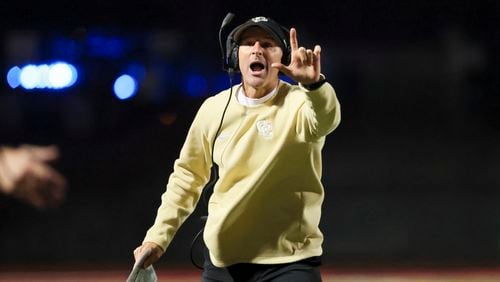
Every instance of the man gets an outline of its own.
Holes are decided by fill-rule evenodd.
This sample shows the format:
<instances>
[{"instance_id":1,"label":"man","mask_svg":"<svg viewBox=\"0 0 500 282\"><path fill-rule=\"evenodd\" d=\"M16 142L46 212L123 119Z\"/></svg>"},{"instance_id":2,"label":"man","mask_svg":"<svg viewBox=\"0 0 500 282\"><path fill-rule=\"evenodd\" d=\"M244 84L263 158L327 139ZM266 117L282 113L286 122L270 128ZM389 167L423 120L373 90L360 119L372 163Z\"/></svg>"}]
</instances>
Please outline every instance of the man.
<instances>
[{"instance_id":1,"label":"man","mask_svg":"<svg viewBox=\"0 0 500 282\"><path fill-rule=\"evenodd\" d=\"M59 206L64 200L66 188L66 180L61 174L49 165L49 162L56 160L60 154L56 146L46 146L24 145L19 147L0 146L0 192L6 195L16 198L29 204L38 209L54 208Z\"/></svg>"},{"instance_id":2,"label":"man","mask_svg":"<svg viewBox=\"0 0 500 282\"><path fill-rule=\"evenodd\" d=\"M148 231L142 245L133 252L137 260L146 252L151 252L143 266L147 267L159 259L166 249L180 225L195 208L203 188L209 179L212 160L218 165L219 177L209 201L208 217L204 233L204 240L209 251L204 267L203 281L321 281L319 268L323 237L318 227L324 193L320 180L322 171L321 152L326 136L336 128L340 121L340 107L333 88L321 73L320 46L316 45L313 50L298 46L296 29L287 30L269 18L256 17L235 28L228 37L228 49L231 49L231 39L235 44L235 58L228 57L229 65L235 64L242 76L242 83L207 99L197 113L169 180L154 224ZM292 85L278 79L280 71L300 84ZM225 111L227 97L234 94L235 99L229 100Z\"/></svg>"}]
</instances>

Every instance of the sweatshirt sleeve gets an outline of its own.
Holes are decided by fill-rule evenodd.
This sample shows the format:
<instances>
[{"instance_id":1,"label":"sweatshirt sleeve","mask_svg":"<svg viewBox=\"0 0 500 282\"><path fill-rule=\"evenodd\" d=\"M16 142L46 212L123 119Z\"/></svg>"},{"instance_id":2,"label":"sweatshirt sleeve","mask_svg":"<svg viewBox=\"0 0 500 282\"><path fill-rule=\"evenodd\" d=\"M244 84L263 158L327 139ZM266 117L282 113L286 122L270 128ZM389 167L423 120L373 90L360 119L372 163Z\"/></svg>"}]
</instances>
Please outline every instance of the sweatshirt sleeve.
<instances>
[{"instance_id":1,"label":"sweatshirt sleeve","mask_svg":"<svg viewBox=\"0 0 500 282\"><path fill-rule=\"evenodd\" d=\"M303 134L307 140L314 140L324 136L330 133L339 125L341 118L340 105L333 87L327 82L326 82L318 88L313 90L309 90L301 85L299 86L301 91L304 91L306 95L306 99L299 110L298 117L297 131Z\"/></svg>"},{"instance_id":2,"label":"sweatshirt sleeve","mask_svg":"<svg viewBox=\"0 0 500 282\"><path fill-rule=\"evenodd\" d=\"M147 232L143 242L153 242L157 244L165 250L169 245L178 229L186 219L194 210L199 199L203 188L210 178L211 154L209 143L204 125L206 120L204 107L207 103L204 103L198 112L190 128L184 144L181 150L179 158L175 161L173 171L169 177L166 190L161 197L161 204L157 211L156 218L153 225Z\"/></svg>"}]
</instances>

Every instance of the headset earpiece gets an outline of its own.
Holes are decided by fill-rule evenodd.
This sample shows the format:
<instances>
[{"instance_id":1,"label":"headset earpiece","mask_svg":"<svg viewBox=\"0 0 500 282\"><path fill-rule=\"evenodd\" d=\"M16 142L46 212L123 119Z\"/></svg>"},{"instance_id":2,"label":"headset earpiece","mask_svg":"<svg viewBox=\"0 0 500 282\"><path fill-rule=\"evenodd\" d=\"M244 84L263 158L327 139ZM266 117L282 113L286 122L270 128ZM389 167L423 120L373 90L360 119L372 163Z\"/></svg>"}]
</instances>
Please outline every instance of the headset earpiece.
<instances>
[{"instance_id":1,"label":"headset earpiece","mask_svg":"<svg viewBox=\"0 0 500 282\"><path fill-rule=\"evenodd\" d=\"M235 71L239 71L239 58L238 60L239 45L235 43L231 49L230 52L231 52L230 55L229 64Z\"/></svg>"},{"instance_id":2,"label":"headset earpiece","mask_svg":"<svg viewBox=\"0 0 500 282\"><path fill-rule=\"evenodd\" d=\"M238 56L239 44L233 39L234 31L232 31L228 36L226 42L226 61L228 69L232 69L232 71L239 71L239 63Z\"/></svg>"}]
</instances>

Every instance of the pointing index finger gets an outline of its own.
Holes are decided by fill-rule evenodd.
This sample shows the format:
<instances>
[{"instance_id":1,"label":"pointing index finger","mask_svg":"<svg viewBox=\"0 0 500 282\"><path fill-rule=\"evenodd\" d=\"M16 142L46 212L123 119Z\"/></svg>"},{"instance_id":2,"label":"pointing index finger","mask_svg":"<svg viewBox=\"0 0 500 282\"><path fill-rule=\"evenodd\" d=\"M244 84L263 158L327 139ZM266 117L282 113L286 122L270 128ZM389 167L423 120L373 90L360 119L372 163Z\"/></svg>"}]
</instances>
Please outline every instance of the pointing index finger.
<instances>
[{"instance_id":1,"label":"pointing index finger","mask_svg":"<svg viewBox=\"0 0 500 282\"><path fill-rule=\"evenodd\" d=\"M291 28L290 31L290 42L291 50L292 52L298 49L297 33L295 28Z\"/></svg>"}]
</instances>

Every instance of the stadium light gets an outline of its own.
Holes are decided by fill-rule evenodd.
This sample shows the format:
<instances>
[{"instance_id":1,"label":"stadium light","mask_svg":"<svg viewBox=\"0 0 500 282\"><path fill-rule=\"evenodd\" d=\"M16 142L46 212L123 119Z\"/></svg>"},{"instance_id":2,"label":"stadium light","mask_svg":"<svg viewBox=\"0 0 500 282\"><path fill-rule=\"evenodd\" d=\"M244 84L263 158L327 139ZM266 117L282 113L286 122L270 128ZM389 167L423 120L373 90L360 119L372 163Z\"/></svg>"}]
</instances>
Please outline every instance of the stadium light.
<instances>
[{"instance_id":1,"label":"stadium light","mask_svg":"<svg viewBox=\"0 0 500 282\"><path fill-rule=\"evenodd\" d=\"M11 88L16 88L20 86L25 89L29 90L34 89L63 89L71 86L78 80L78 73L76 69L73 65L63 62L56 62L49 65L47 64L38 64L40 65L30 64L20 68L17 66L11 67L7 74L7 82Z\"/></svg>"},{"instance_id":2,"label":"stadium light","mask_svg":"<svg viewBox=\"0 0 500 282\"><path fill-rule=\"evenodd\" d=\"M113 87L114 93L117 98L121 100L129 99L129 98L133 97L136 93L138 88L138 84L136 79L133 77L127 74L123 74L115 80Z\"/></svg>"}]
</instances>

